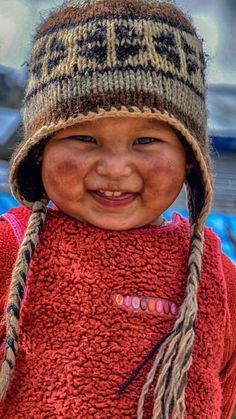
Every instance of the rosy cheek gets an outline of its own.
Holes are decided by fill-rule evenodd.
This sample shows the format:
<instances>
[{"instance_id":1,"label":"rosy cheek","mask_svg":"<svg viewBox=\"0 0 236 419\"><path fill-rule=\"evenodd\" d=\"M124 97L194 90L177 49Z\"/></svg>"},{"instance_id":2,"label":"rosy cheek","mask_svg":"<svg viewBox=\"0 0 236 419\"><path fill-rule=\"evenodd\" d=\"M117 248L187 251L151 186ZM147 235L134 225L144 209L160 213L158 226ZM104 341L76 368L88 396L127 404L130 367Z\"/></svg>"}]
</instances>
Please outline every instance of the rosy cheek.
<instances>
[{"instance_id":1,"label":"rosy cheek","mask_svg":"<svg viewBox=\"0 0 236 419\"><path fill-rule=\"evenodd\" d=\"M180 163L179 163L172 159L163 157L164 158L160 158L154 159L156 158L149 159L146 163L146 168L148 175L161 174L167 173L167 171L170 175L172 172L175 173L175 171L179 169Z\"/></svg>"},{"instance_id":2,"label":"rosy cheek","mask_svg":"<svg viewBox=\"0 0 236 419\"><path fill-rule=\"evenodd\" d=\"M72 158L65 158L54 163L53 172L57 175L62 178L66 178L69 177L74 174L78 171L78 163Z\"/></svg>"},{"instance_id":3,"label":"rosy cheek","mask_svg":"<svg viewBox=\"0 0 236 419\"><path fill-rule=\"evenodd\" d=\"M78 159L71 155L66 155L66 153L62 156L60 152L60 155L47 155L43 164L43 179L46 189L56 192L63 189L65 191L68 184L69 189L73 186L73 182L78 185L78 181L81 176L81 169ZM81 166L84 166L82 161Z\"/></svg>"},{"instance_id":4,"label":"rosy cheek","mask_svg":"<svg viewBox=\"0 0 236 419\"><path fill-rule=\"evenodd\" d=\"M169 157L164 157L156 159L154 158L146 162L145 169L145 175L146 179L150 184L154 184L158 181L160 181L159 187L166 186L174 181L179 182L183 182L184 170L184 159L177 160Z\"/></svg>"}]
</instances>

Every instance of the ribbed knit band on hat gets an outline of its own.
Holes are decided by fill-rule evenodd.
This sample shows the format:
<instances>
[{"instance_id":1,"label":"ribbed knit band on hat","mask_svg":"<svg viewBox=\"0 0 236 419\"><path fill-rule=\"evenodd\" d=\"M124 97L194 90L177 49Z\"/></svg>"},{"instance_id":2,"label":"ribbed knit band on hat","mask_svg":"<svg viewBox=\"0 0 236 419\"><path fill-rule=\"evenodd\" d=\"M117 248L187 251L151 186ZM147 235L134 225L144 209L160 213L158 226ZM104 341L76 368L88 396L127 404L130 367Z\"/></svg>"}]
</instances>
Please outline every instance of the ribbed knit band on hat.
<instances>
[{"instance_id":1,"label":"ribbed knit band on hat","mask_svg":"<svg viewBox=\"0 0 236 419\"><path fill-rule=\"evenodd\" d=\"M187 177L186 182L191 217L194 221L207 214L211 201L212 190L208 140L206 129L205 84L204 76L205 64L202 44L190 20L175 6L171 3L155 0L79 0L63 4L61 8L53 12L38 28L33 45L29 73L29 79L24 102L23 115L25 138L12 157L10 171L10 182L13 194L22 203L30 207L44 196L40 165L36 164L37 156L42 150L44 143L51 134L60 129L77 123L81 120L90 120L105 116L155 117L169 123L180 131L192 148L198 167L193 169Z\"/></svg>"}]
</instances>

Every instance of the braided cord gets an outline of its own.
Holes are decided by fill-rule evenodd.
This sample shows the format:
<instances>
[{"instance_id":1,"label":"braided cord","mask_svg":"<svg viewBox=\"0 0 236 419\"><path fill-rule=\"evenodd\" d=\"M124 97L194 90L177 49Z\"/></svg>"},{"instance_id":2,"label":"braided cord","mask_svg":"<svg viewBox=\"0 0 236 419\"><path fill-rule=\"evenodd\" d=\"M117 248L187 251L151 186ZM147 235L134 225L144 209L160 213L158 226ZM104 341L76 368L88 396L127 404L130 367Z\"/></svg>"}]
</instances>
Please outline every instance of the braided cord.
<instances>
[{"instance_id":1,"label":"braided cord","mask_svg":"<svg viewBox=\"0 0 236 419\"><path fill-rule=\"evenodd\" d=\"M16 358L18 350L19 322L21 304L24 296L27 275L29 268L29 264L39 239L40 232L45 221L46 215L46 203L44 200L35 202L33 206L32 213L29 219L27 228L13 269L8 298L6 313L6 331L4 356L0 372L0 400L4 399L9 385L11 376L14 370Z\"/></svg>"},{"instance_id":2,"label":"braided cord","mask_svg":"<svg viewBox=\"0 0 236 419\"><path fill-rule=\"evenodd\" d=\"M163 405L164 417L168 418L171 412L173 419L177 418L179 419L184 417L185 409L184 395L186 383L187 372L191 365L192 361L192 351L195 334L194 326L198 308L197 303L197 293L201 266L203 238L199 231L196 231L196 226L192 227L190 254L188 263L189 267L189 273L186 290L186 296L183 305L185 312L184 319L179 337L178 346L174 345L174 341L170 343L170 350L174 354L172 358L174 360L172 364L168 364L169 369L168 374L164 374L161 370L160 375L154 391L154 397L153 418L159 418L161 411L160 407L161 403L160 395L164 393L164 400ZM166 361L166 355L163 360L163 365Z\"/></svg>"},{"instance_id":3,"label":"braided cord","mask_svg":"<svg viewBox=\"0 0 236 419\"><path fill-rule=\"evenodd\" d=\"M162 345L148 374L139 399L137 411L137 418L142 419L144 414L143 409L146 395L150 386L154 379L159 365L161 363L159 374L154 391L154 402L152 419L168 419L171 412L171 418L183 419L185 410L184 395L187 379L187 372L191 365L192 361L192 351L195 334L195 321L197 313L197 293L202 260L203 236L202 228L198 223L191 226L191 232L190 251L188 263L189 274L187 279L186 296L180 308L179 316L175 324L171 335L165 341Z\"/></svg>"},{"instance_id":4,"label":"braided cord","mask_svg":"<svg viewBox=\"0 0 236 419\"><path fill-rule=\"evenodd\" d=\"M165 372L170 361L171 364L173 356L172 350L170 347L170 343L172 342L174 346L176 345L179 337L186 312L186 307L182 304L179 311L179 316L172 331L168 337L164 342L161 347L159 352L156 356L155 360L152 367L147 376L147 380L143 387L139 400L138 407L138 413L137 418L142 419L144 414L143 409L144 402L145 397L154 378L156 370L165 354L166 359L166 363L162 363L162 367Z\"/></svg>"},{"instance_id":5,"label":"braided cord","mask_svg":"<svg viewBox=\"0 0 236 419\"><path fill-rule=\"evenodd\" d=\"M184 395L187 379L187 372L192 363L192 352L195 335L195 323L198 309L197 296L202 261L203 243L203 233L201 234L198 229L193 227L192 243L190 252L189 263L189 274L186 292L187 296L186 299L187 313L183 327L182 336L180 341L179 348L172 371L172 381L171 383L173 391L173 418L183 418L185 410ZM169 409L170 405L169 403L165 405ZM178 382L178 386L174 384Z\"/></svg>"}]
</instances>

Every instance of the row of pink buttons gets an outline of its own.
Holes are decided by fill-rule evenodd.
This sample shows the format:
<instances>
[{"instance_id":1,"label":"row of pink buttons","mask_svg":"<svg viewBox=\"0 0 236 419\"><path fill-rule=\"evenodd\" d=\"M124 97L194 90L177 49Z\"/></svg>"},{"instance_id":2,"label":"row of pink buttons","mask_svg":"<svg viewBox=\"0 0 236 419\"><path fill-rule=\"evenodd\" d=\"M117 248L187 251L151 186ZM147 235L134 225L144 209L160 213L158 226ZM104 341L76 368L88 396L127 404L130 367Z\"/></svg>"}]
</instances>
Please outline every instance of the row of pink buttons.
<instances>
[{"instance_id":1,"label":"row of pink buttons","mask_svg":"<svg viewBox=\"0 0 236 419\"><path fill-rule=\"evenodd\" d=\"M163 299L151 297L126 296L122 296L120 293L115 296L115 303L120 307L133 310L142 310L154 314L163 314L175 316L178 314L178 308L176 304L172 302Z\"/></svg>"}]
</instances>

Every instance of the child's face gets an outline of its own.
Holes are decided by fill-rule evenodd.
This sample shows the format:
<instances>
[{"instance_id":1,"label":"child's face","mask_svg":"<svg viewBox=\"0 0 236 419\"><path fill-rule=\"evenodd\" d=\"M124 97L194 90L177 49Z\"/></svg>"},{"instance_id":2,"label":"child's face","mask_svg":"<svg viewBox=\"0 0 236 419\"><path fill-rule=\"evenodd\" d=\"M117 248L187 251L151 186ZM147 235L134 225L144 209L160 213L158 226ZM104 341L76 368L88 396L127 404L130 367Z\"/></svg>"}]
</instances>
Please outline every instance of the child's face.
<instances>
[{"instance_id":1,"label":"child's face","mask_svg":"<svg viewBox=\"0 0 236 419\"><path fill-rule=\"evenodd\" d=\"M105 117L92 122L85 122L56 132L46 145L43 153L42 174L43 183L49 198L65 213L81 221L87 222L101 228L115 230L122 230L139 227L148 224L158 224L161 215L174 201L178 195L184 182L186 166L186 157L184 148L180 142L176 133L168 124L157 120L134 117ZM122 192L122 196L106 196L103 191Z\"/></svg>"}]
</instances>

